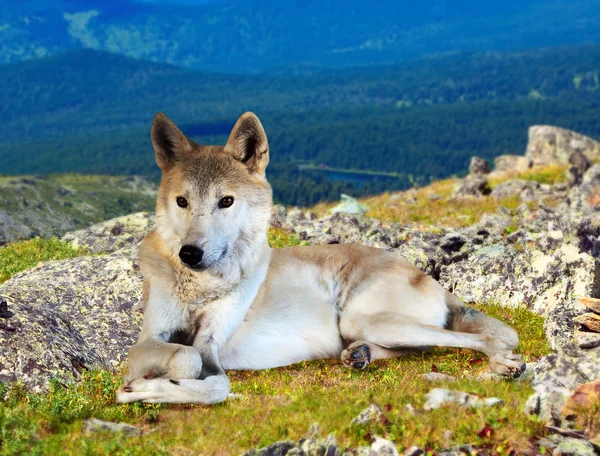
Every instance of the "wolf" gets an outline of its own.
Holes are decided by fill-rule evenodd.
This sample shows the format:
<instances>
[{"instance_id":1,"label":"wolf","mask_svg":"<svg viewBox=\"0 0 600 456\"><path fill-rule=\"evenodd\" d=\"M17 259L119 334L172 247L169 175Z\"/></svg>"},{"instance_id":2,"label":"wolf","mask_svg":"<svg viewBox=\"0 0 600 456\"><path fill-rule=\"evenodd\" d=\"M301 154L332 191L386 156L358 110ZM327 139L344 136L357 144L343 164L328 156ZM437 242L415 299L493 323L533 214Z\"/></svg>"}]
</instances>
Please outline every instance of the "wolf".
<instances>
[{"instance_id":1,"label":"wolf","mask_svg":"<svg viewBox=\"0 0 600 456\"><path fill-rule=\"evenodd\" d=\"M258 117L249 111L238 119L225 146L200 146L185 136L165 114L157 113L150 132L157 165L163 171L156 203L156 226L140 245L139 262L143 276L144 321L138 340L128 353L128 371L116 397L118 402L217 403L226 400L231 388L225 369L268 369L310 359L339 358L346 367L364 369L375 360L395 357L410 351L437 346L466 348L486 353L492 372L516 378L526 369L522 357L512 352L518 343L518 335L511 327L470 307L399 255L385 250L349 244L271 249L266 239L272 208L272 190L265 175L270 151L265 131Z\"/></svg>"}]
</instances>

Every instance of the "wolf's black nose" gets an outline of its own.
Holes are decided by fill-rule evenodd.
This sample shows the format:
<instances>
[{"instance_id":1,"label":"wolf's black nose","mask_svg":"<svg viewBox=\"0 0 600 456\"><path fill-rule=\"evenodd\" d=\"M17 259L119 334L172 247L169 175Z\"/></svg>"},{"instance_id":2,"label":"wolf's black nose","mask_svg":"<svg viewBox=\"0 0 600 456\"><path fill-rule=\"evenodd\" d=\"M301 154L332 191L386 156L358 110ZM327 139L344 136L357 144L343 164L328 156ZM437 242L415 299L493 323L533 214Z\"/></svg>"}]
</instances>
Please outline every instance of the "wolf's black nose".
<instances>
[{"instance_id":1,"label":"wolf's black nose","mask_svg":"<svg viewBox=\"0 0 600 456\"><path fill-rule=\"evenodd\" d=\"M202 260L203 256L203 250L193 245L184 245L181 249L179 253L179 257L184 264L190 267L197 267Z\"/></svg>"}]
</instances>

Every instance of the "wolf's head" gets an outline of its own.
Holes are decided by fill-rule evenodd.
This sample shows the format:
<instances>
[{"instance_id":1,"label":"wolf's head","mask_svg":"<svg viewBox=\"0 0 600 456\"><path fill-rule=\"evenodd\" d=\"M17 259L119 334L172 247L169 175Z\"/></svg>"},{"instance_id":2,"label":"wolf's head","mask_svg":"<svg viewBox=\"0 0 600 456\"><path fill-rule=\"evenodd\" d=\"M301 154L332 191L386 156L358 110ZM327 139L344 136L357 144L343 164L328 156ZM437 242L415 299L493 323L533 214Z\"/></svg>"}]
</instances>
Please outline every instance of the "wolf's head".
<instances>
[{"instance_id":1,"label":"wolf's head","mask_svg":"<svg viewBox=\"0 0 600 456\"><path fill-rule=\"evenodd\" d=\"M163 172L157 200L157 230L174 256L179 257L182 264L193 270L225 273L232 265L241 261L252 251L252 247L264 243L271 213L272 191L266 179L265 170L269 160L269 149L266 134L259 119L252 113L245 113L238 119L225 146L204 146L196 144L185 136L167 116L159 112L154 118L151 135L156 161Z\"/></svg>"}]
</instances>

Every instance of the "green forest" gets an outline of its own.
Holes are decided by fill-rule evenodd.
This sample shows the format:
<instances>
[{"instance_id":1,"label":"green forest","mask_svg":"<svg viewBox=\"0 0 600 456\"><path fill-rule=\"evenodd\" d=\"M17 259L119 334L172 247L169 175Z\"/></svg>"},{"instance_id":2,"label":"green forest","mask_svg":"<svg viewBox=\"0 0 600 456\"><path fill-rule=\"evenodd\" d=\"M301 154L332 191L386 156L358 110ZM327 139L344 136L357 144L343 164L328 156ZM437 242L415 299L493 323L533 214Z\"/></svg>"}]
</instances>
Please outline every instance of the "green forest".
<instances>
[{"instance_id":1,"label":"green forest","mask_svg":"<svg viewBox=\"0 0 600 456\"><path fill-rule=\"evenodd\" d=\"M471 156L478 155L490 160L501 154L524 154L528 127L535 124L553 124L600 139L600 45L581 45L513 53L453 53L386 66L258 76L223 75L196 72L94 51L77 51L55 57L3 67L0 77L0 156L0 174L62 173L67 172L121 175L137 174L156 179L158 175L149 138L150 123L155 111L164 111L195 141L206 144L223 144L238 115L249 109L257 113L263 122L270 140L271 164L268 173L278 203L308 205L324 200L337 200L340 193L363 195L403 188L456 174L465 174ZM361 183L329 179L324 173L298 170L299 164L395 173L398 178L371 178Z\"/></svg>"}]
</instances>

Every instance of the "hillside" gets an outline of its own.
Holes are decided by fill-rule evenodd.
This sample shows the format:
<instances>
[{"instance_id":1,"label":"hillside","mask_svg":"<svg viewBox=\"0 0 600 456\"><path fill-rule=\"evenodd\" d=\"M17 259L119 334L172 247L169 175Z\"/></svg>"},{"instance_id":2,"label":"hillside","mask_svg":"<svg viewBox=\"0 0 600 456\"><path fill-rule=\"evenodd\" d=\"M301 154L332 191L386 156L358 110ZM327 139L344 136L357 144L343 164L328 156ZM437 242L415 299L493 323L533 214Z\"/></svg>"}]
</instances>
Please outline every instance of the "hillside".
<instances>
[{"instance_id":1,"label":"hillside","mask_svg":"<svg viewBox=\"0 0 600 456\"><path fill-rule=\"evenodd\" d=\"M550 3L541 0L480 2L474 0L403 2L388 0L365 4L359 0L346 0L342 9L334 2L299 2L220 0L193 2L139 1L127 0L116 3L97 0L59 0L54 2L28 1L3 5L0 15L3 37L0 47L0 62L13 62L56 54L68 50L86 48L105 50L129 56L194 68L228 72L261 72L270 68L299 69L321 66L341 66L378 63L455 50L508 50L600 40L600 4L597 0L577 1L555 0Z\"/></svg>"},{"instance_id":2,"label":"hillside","mask_svg":"<svg viewBox=\"0 0 600 456\"><path fill-rule=\"evenodd\" d=\"M0 245L19 239L25 239L37 236L43 237L60 236L66 232L85 227L118 216L134 212L152 210L155 206L156 186L143 178L135 177L88 176L68 175L4 177L0 176Z\"/></svg>"},{"instance_id":3,"label":"hillside","mask_svg":"<svg viewBox=\"0 0 600 456\"><path fill-rule=\"evenodd\" d=\"M379 67L312 71L297 75L257 76L231 76L193 71L87 50L4 67L0 79L4 91L0 111L0 154L7 159L0 164L0 172L10 174L71 172L120 175L135 174L156 178L157 172L147 134L152 116L158 109L166 112L198 143L223 144L237 116L245 110L253 110L261 117L268 133L272 152L272 165L269 170L277 201L287 204L310 205L322 200L336 200L341 192L357 195L375 194L462 173L474 151L487 160L504 153L521 154L525 148L527 127L533 124L555 124L596 138L600 137L597 113L600 108L600 45L583 45L512 53L457 53ZM372 177L361 183L330 179L326 172L300 171L296 165L303 163L334 168L391 172L398 177L392 179Z\"/></svg>"}]
</instances>

